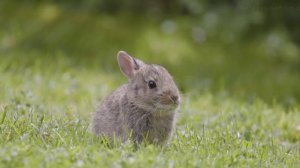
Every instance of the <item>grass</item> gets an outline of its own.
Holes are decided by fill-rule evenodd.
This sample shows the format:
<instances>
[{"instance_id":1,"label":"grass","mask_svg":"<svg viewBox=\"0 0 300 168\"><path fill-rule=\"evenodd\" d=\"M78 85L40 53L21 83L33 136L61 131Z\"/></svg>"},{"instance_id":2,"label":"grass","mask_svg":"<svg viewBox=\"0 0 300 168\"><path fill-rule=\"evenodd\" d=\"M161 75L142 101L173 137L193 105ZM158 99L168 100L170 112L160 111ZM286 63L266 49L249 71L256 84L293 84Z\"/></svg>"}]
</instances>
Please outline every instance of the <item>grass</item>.
<instances>
[{"instance_id":1,"label":"grass","mask_svg":"<svg viewBox=\"0 0 300 168\"><path fill-rule=\"evenodd\" d=\"M281 28L274 28L268 33L255 36L246 40L240 40L247 33L234 24L234 20L244 20L245 15L234 15L230 13L221 14L216 11L211 11L209 16L219 17L223 15L233 17L233 21L221 18L215 27L205 27L205 19L201 20L177 17L169 19L177 25L175 34L168 34L161 31L160 23L165 19L144 21L142 17L114 16L91 13L85 10L74 10L54 4L41 3L34 6L25 3L16 6L13 2L3 1L0 8L0 167L297 167L300 163L300 130L299 81L299 50ZM167 67L174 76L183 92L183 101L178 117L176 131L169 145L164 147L149 145L143 145L136 149L132 143L109 145L88 132L92 114L104 96L126 81L118 70L115 55L119 49L124 49L148 62L160 63ZM200 27L206 30L206 42L199 44L193 41L190 30ZM229 36L238 32L231 42L222 39L224 34ZM230 27L238 29L233 31L222 24L223 19ZM275 40L279 43L271 43Z\"/></svg>"},{"instance_id":2,"label":"grass","mask_svg":"<svg viewBox=\"0 0 300 168\"><path fill-rule=\"evenodd\" d=\"M232 98L224 93L212 94L208 92L184 94L182 107L179 113L176 132L169 146L163 148L150 145L140 147L137 151L131 143L127 143L109 146L88 132L91 116L100 99L125 80L116 74L109 74L81 69L71 66L68 60L58 56L56 64L44 65L48 62L40 58L32 59L29 65L22 67L24 61L22 57L14 58L14 62L10 62L6 59L2 59L1 64L0 89L1 93L0 122L0 167L147 167L228 167L232 166L239 167L295 167L299 164L300 150L300 133L297 127L300 123L300 117L299 108L295 107L288 109L275 102L271 106L258 98L248 100Z\"/></svg>"}]
</instances>

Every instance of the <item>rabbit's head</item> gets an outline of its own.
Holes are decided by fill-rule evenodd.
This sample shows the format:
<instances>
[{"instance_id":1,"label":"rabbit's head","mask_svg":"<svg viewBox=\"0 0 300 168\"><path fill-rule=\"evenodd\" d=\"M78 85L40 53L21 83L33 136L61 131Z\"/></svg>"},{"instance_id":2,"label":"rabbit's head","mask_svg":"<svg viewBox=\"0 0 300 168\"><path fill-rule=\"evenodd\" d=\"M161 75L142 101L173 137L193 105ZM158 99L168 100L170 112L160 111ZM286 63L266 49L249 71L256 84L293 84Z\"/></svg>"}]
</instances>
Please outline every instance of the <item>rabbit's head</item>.
<instances>
[{"instance_id":1,"label":"rabbit's head","mask_svg":"<svg viewBox=\"0 0 300 168\"><path fill-rule=\"evenodd\" d=\"M172 77L165 68L159 65L151 64L146 64L139 60L132 57L125 52L121 50L118 54L118 62L121 70L128 79L129 83L126 95L131 102L138 107L143 108L149 111L171 111L175 109L179 106L180 102L180 95L177 87Z\"/></svg>"}]
</instances>

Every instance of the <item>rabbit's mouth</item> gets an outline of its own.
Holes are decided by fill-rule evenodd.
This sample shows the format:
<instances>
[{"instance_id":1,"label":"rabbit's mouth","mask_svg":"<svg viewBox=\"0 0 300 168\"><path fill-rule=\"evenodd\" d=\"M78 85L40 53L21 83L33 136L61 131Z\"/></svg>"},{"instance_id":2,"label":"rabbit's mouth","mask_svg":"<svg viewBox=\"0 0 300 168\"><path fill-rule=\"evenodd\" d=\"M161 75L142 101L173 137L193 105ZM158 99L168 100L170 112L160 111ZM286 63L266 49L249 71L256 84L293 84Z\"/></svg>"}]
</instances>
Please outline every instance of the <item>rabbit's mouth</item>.
<instances>
[{"instance_id":1,"label":"rabbit's mouth","mask_svg":"<svg viewBox=\"0 0 300 168\"><path fill-rule=\"evenodd\" d=\"M179 105L179 101L177 100L178 101L171 100L167 99L169 100L160 99L162 100L158 102L155 106L157 110L164 111L172 111L178 107Z\"/></svg>"},{"instance_id":2,"label":"rabbit's mouth","mask_svg":"<svg viewBox=\"0 0 300 168\"><path fill-rule=\"evenodd\" d=\"M160 103L161 104L167 106L172 106L177 107L179 104L180 103L179 96L175 95L167 95L162 97L161 96Z\"/></svg>"}]
</instances>

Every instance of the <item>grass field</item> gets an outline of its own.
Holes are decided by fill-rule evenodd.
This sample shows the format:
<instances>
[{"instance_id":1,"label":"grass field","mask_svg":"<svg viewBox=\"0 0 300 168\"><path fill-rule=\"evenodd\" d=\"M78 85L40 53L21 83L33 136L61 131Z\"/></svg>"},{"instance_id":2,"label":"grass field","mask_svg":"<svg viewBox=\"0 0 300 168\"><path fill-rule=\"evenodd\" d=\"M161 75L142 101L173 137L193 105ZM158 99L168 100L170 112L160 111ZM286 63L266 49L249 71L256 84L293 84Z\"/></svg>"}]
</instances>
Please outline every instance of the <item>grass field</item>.
<instances>
[{"instance_id":1,"label":"grass field","mask_svg":"<svg viewBox=\"0 0 300 168\"><path fill-rule=\"evenodd\" d=\"M288 109L275 102L270 106L258 98L247 100L235 99L222 93L212 95L208 92L184 94L181 111L179 112L176 133L169 146L163 148L152 146L141 146L137 151L131 143L120 144L112 147L102 143L99 139L88 133L88 129L91 115L100 99L125 80L118 75L89 71L71 66L67 60L58 57L56 64L50 64L37 58L27 65L23 65L24 60L20 57L14 58L14 62L9 62L7 58L1 60L0 81L1 100L0 115L0 167L93 167L97 166L120 167L198 167L206 166L221 167L235 166L240 167L295 167L300 164L300 132L299 128L300 122L299 108L295 107Z\"/></svg>"},{"instance_id":2,"label":"grass field","mask_svg":"<svg viewBox=\"0 0 300 168\"><path fill-rule=\"evenodd\" d=\"M22 5L14 6L7 2L0 5L0 60L0 167L6 168L13 167L160 167L300 167L300 124L299 49L290 39L284 30L274 28L270 33L256 36L249 40L234 39L228 41L217 38L222 35L216 24L213 28L205 27L205 21L194 22L190 19L180 17L172 18L177 25L175 34L162 33L160 22L154 19L146 22L136 15L136 21L129 16L113 16L90 13L86 11L66 10L60 6L43 4L39 6ZM179 85L183 99L181 109L178 115L176 131L169 145L164 147L149 145L143 145L136 149L132 143L109 145L98 138L90 134L88 130L92 115L100 101L114 89L126 81L117 67L116 56L117 50L126 50L147 61L162 64L170 70ZM207 29L206 41L202 44L196 44L190 35L191 26L202 25ZM237 37L242 36L243 32L235 30L229 32L228 27L222 27L226 35L240 33ZM232 15L233 20L242 20L244 16ZM278 43L281 47L273 46L274 38Z\"/></svg>"}]
</instances>

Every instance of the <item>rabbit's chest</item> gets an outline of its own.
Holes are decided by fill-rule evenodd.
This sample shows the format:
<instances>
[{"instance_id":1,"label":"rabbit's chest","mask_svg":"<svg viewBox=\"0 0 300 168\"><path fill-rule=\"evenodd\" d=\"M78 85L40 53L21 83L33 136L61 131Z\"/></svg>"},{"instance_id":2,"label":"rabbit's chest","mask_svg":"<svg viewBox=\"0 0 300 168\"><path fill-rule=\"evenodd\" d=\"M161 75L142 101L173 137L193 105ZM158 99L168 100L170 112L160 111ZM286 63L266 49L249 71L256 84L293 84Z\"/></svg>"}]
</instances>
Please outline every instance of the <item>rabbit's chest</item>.
<instances>
[{"instance_id":1,"label":"rabbit's chest","mask_svg":"<svg viewBox=\"0 0 300 168\"><path fill-rule=\"evenodd\" d=\"M149 120L149 129L148 134L149 140L153 143L165 143L169 138L172 132L174 125L174 115L172 114L169 115L160 117L150 117Z\"/></svg>"},{"instance_id":2,"label":"rabbit's chest","mask_svg":"<svg viewBox=\"0 0 300 168\"><path fill-rule=\"evenodd\" d=\"M131 127L135 136L135 138L139 141L140 141L145 138L152 143L160 143L164 142L170 137L174 124L174 116L175 115L171 114L166 116L160 117L150 115L148 116L142 117L134 123Z\"/></svg>"}]
</instances>

